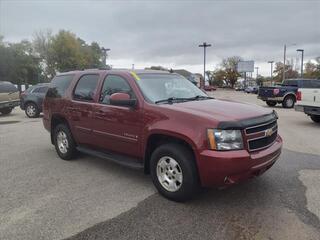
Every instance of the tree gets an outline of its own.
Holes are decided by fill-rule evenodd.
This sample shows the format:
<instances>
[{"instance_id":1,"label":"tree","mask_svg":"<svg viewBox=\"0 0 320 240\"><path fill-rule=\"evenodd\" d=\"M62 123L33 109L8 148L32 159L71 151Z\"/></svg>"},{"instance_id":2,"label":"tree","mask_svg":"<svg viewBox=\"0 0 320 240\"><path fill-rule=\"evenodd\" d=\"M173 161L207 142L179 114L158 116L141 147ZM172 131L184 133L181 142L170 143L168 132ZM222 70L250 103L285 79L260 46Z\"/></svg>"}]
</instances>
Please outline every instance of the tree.
<instances>
[{"instance_id":1,"label":"tree","mask_svg":"<svg viewBox=\"0 0 320 240\"><path fill-rule=\"evenodd\" d=\"M223 86L224 82L225 84L226 76L226 71L222 70L223 69L219 69L213 72L213 84L211 85L219 86L219 87Z\"/></svg>"},{"instance_id":2,"label":"tree","mask_svg":"<svg viewBox=\"0 0 320 240\"><path fill-rule=\"evenodd\" d=\"M272 72L275 73L274 80L278 82L281 82L283 78L283 63L279 62L278 61L275 65L275 70ZM286 79L295 78L299 77L299 73L297 71L293 70L291 65L285 65L285 77Z\"/></svg>"},{"instance_id":3,"label":"tree","mask_svg":"<svg viewBox=\"0 0 320 240\"><path fill-rule=\"evenodd\" d=\"M237 66L238 62L242 60L242 58L238 56L233 56L223 60L221 66L222 64L222 69L224 70L225 74L225 82L233 88L235 84L237 81L238 77L240 77L240 75L237 70Z\"/></svg>"},{"instance_id":4,"label":"tree","mask_svg":"<svg viewBox=\"0 0 320 240\"><path fill-rule=\"evenodd\" d=\"M33 84L37 83L40 79L40 74L39 59L35 56L33 51L32 44L28 41L24 40L18 43L4 43L2 39L0 41L0 80L7 81L20 85L23 84Z\"/></svg>"},{"instance_id":5,"label":"tree","mask_svg":"<svg viewBox=\"0 0 320 240\"><path fill-rule=\"evenodd\" d=\"M304 77L307 78L320 78L320 62L318 62L318 64L313 63L310 61L308 62L304 65ZM320 61L320 58L319 59Z\"/></svg>"},{"instance_id":6,"label":"tree","mask_svg":"<svg viewBox=\"0 0 320 240\"><path fill-rule=\"evenodd\" d=\"M63 30L60 30L57 35L52 35L51 31L47 30L48 31L40 31L34 34L33 44L34 48L39 55L43 64L42 63L43 74L47 79L51 79L57 72L61 72L74 70L78 70L88 68L100 68L104 66L103 59L103 52L101 48L97 42L93 42L89 45L83 40L71 32Z\"/></svg>"}]
</instances>

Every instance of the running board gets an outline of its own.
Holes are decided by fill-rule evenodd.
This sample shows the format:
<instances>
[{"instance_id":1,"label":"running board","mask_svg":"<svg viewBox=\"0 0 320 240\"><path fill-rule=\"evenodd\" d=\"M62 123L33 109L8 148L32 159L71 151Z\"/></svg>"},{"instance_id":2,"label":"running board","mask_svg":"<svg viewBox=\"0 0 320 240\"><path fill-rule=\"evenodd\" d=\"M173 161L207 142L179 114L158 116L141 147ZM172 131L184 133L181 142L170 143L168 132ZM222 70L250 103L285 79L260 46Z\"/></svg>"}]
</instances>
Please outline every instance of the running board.
<instances>
[{"instance_id":1,"label":"running board","mask_svg":"<svg viewBox=\"0 0 320 240\"><path fill-rule=\"evenodd\" d=\"M126 156L126 155L117 154L108 152L94 150L83 146L78 146L77 149L80 152L90 155L100 158L106 159L123 166L128 167L133 169L142 170L144 169L144 165L142 161L136 158Z\"/></svg>"}]
</instances>

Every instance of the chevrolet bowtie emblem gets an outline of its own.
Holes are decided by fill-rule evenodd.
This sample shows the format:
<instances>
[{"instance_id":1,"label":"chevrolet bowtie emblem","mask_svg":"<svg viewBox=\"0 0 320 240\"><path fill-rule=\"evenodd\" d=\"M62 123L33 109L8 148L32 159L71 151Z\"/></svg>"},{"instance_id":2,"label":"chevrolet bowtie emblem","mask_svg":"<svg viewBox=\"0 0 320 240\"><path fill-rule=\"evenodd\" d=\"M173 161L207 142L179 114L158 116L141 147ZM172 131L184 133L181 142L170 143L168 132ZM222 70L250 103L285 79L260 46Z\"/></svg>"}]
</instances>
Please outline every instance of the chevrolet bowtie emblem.
<instances>
[{"instance_id":1,"label":"chevrolet bowtie emblem","mask_svg":"<svg viewBox=\"0 0 320 240\"><path fill-rule=\"evenodd\" d=\"M266 136L270 137L273 133L273 129L271 127L269 130L268 128L265 132L265 136Z\"/></svg>"}]
</instances>

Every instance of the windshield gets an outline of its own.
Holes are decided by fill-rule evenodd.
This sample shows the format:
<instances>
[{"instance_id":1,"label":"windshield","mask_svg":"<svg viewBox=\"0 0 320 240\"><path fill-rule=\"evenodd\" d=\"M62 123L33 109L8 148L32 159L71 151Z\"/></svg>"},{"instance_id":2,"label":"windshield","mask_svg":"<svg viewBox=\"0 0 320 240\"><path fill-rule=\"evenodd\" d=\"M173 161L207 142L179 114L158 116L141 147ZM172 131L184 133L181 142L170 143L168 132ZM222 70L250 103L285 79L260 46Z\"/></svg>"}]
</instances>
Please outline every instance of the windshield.
<instances>
[{"instance_id":1,"label":"windshield","mask_svg":"<svg viewBox=\"0 0 320 240\"><path fill-rule=\"evenodd\" d=\"M194 98L198 96L206 97L208 96L187 79L179 75L175 74L156 74L144 73L142 74L138 74L137 82L142 92L146 99L154 103L163 100L171 98L175 99L184 98Z\"/></svg>"}]
</instances>

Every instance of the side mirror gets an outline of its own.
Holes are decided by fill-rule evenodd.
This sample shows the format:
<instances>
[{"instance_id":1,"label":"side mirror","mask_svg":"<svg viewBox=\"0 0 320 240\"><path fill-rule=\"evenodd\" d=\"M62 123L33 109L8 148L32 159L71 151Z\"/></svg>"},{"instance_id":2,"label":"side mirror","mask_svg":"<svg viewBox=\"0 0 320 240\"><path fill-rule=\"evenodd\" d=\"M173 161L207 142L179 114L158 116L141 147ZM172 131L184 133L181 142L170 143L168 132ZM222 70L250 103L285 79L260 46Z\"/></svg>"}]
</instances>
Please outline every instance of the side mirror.
<instances>
[{"instance_id":1,"label":"side mirror","mask_svg":"<svg viewBox=\"0 0 320 240\"><path fill-rule=\"evenodd\" d=\"M130 99L130 95L126 93L113 93L110 97L110 99L109 100L111 105L124 106L132 106L132 107L136 105L136 99Z\"/></svg>"}]
</instances>

